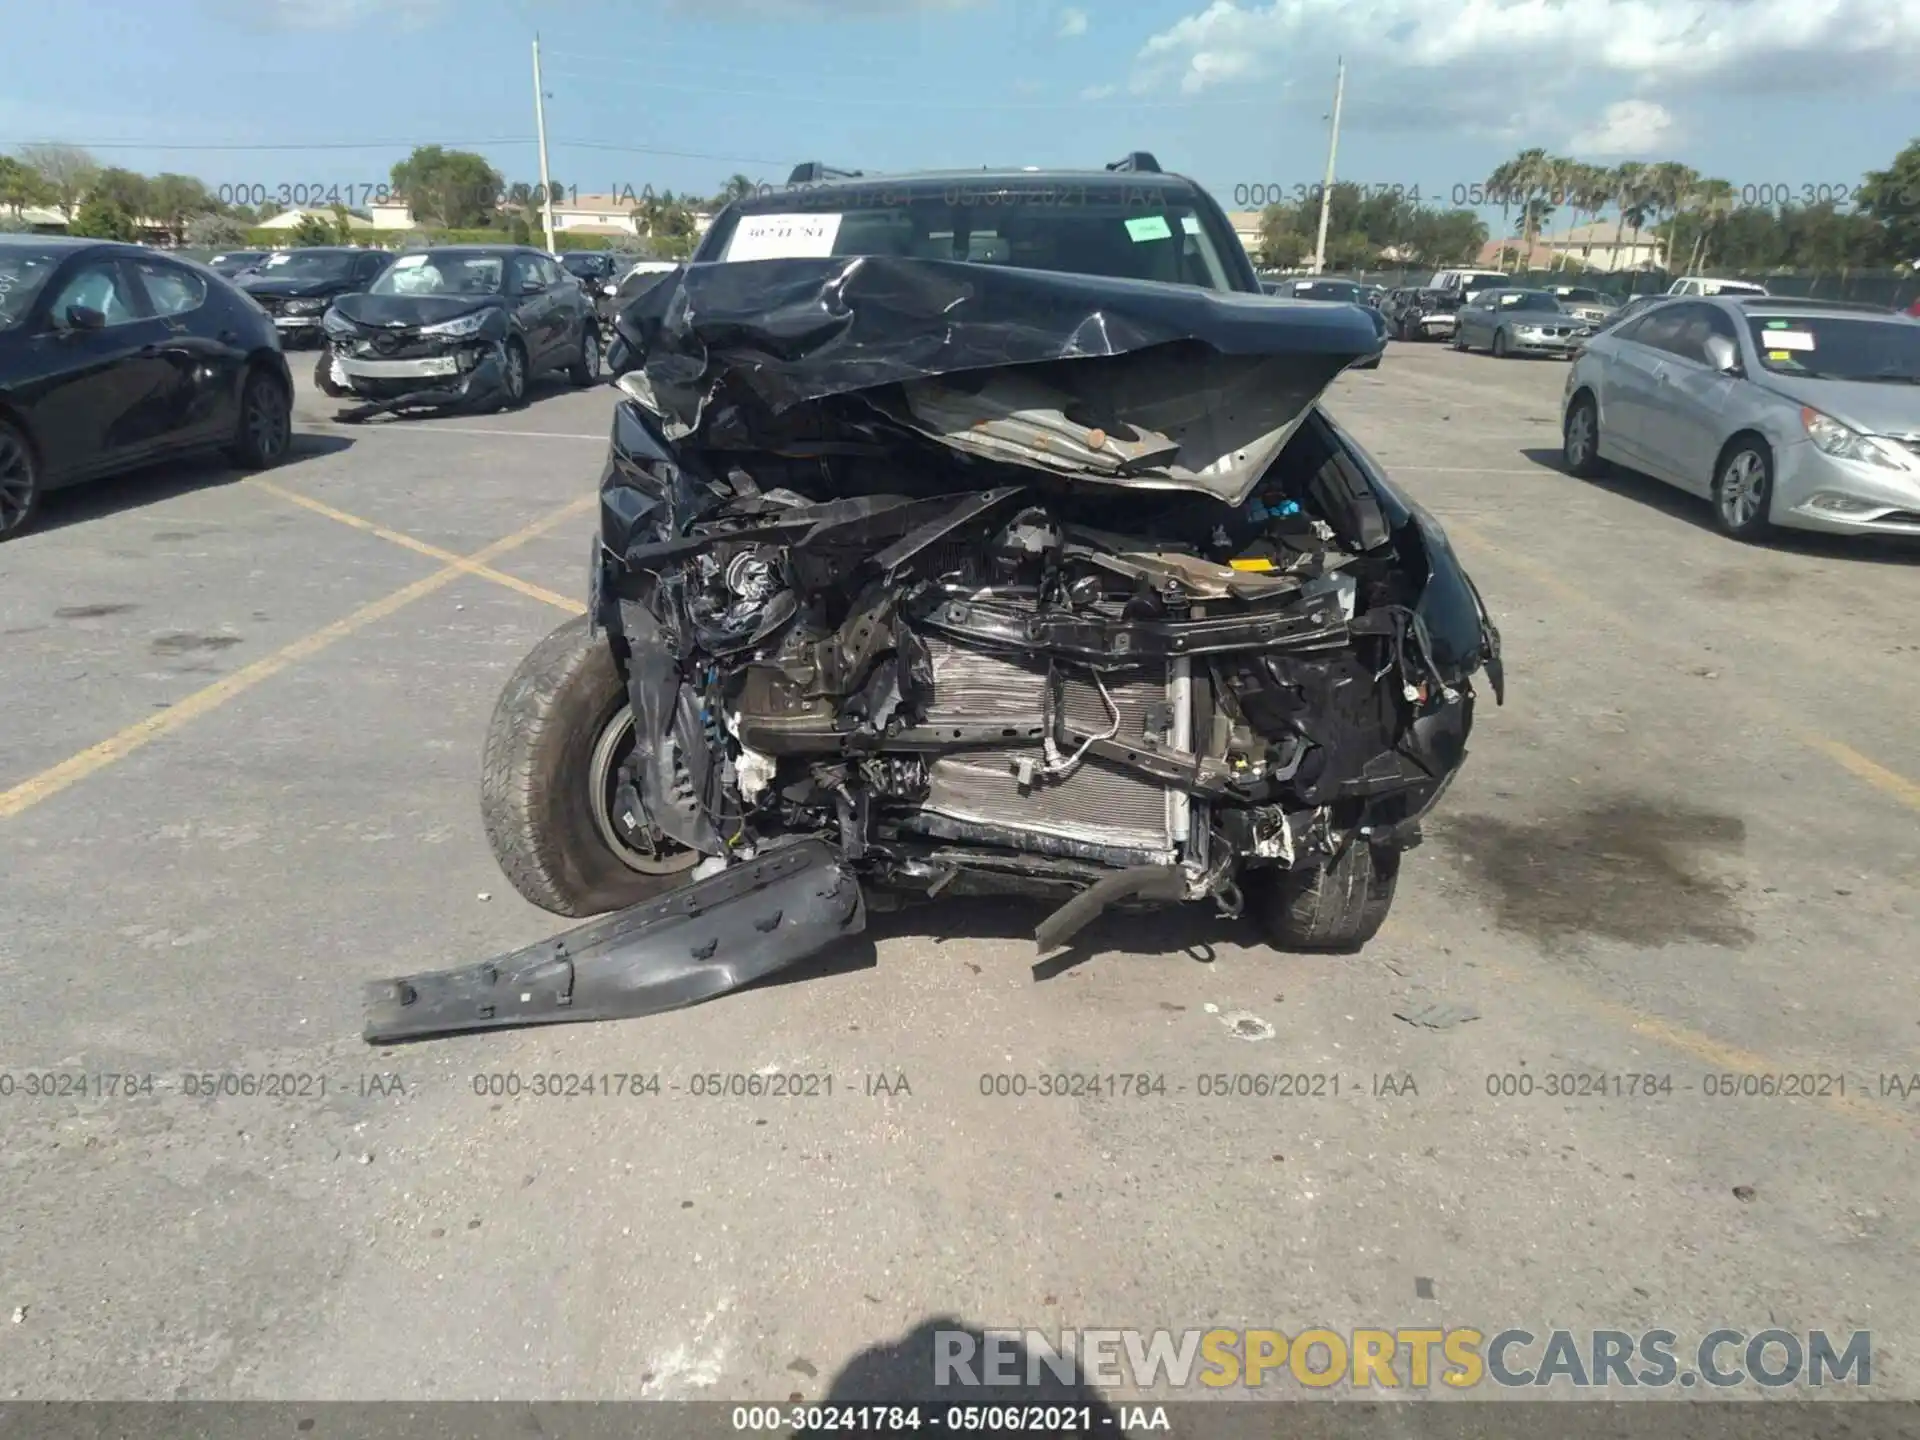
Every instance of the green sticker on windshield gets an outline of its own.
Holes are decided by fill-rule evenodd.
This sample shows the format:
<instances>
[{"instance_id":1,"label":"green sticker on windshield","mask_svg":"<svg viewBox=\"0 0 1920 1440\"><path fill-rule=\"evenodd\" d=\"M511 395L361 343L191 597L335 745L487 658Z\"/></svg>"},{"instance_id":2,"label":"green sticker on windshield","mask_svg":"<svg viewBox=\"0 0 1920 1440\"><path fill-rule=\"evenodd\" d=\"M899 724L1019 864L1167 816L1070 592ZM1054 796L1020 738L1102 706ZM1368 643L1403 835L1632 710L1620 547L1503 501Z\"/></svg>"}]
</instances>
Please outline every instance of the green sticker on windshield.
<instances>
[{"instance_id":1,"label":"green sticker on windshield","mask_svg":"<svg viewBox=\"0 0 1920 1440\"><path fill-rule=\"evenodd\" d=\"M1171 227L1163 216L1152 215L1128 219L1124 222L1132 241L1139 242L1163 239L1170 239L1172 235Z\"/></svg>"},{"instance_id":2,"label":"green sticker on windshield","mask_svg":"<svg viewBox=\"0 0 1920 1440\"><path fill-rule=\"evenodd\" d=\"M1784 319L1770 320L1765 322L1765 329L1774 330L1789 328L1791 322Z\"/></svg>"}]
</instances>

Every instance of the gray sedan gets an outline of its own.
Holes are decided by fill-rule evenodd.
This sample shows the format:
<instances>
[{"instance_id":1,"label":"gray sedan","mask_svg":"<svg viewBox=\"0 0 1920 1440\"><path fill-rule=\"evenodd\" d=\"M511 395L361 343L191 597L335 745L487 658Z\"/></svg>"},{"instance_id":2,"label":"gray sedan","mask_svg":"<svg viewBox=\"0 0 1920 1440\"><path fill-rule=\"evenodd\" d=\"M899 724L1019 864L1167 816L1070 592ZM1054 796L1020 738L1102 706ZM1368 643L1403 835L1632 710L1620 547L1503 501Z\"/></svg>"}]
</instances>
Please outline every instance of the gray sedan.
<instances>
[{"instance_id":1,"label":"gray sedan","mask_svg":"<svg viewBox=\"0 0 1920 1440\"><path fill-rule=\"evenodd\" d=\"M1551 292L1535 289L1501 288L1480 292L1459 309L1451 347L1459 351L1485 347L1497 358L1528 354L1568 357L1593 333L1593 323L1569 314Z\"/></svg>"},{"instance_id":2,"label":"gray sedan","mask_svg":"<svg viewBox=\"0 0 1920 1440\"><path fill-rule=\"evenodd\" d=\"M1569 372L1564 394L1563 451L1566 467L1577 476L1597 476L1611 460L1711 500L1718 527L1738 539L1760 539L1773 525L1841 534L1892 534L1920 537L1920 322L1872 306L1766 297L1727 297L1670 299L1589 340Z\"/></svg>"}]
</instances>

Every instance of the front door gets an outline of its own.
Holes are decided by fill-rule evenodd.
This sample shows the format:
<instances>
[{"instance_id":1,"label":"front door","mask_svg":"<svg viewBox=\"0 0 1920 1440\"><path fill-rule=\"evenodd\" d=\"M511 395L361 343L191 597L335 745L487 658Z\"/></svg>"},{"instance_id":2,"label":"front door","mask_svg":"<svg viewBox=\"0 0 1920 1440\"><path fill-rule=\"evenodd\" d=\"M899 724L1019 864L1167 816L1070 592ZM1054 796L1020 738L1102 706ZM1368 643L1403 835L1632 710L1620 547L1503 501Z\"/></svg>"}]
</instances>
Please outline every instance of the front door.
<instances>
[{"instance_id":1,"label":"front door","mask_svg":"<svg viewBox=\"0 0 1920 1440\"><path fill-rule=\"evenodd\" d=\"M43 348L46 376L29 402L52 485L136 463L152 453L166 427L165 401L174 373L161 351L169 335L163 323L145 312L144 298L117 257L87 260L54 282L32 343ZM81 312L92 312L105 322L94 329L82 322Z\"/></svg>"}]
</instances>

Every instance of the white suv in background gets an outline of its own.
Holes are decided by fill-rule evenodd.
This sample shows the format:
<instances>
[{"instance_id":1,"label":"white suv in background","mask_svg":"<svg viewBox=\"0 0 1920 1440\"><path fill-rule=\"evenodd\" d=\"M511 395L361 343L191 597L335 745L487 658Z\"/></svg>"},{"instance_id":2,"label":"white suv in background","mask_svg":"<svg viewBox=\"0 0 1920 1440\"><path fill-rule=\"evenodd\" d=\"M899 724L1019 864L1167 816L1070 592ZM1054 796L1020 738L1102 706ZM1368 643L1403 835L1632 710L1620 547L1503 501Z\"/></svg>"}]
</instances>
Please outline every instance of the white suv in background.
<instances>
[{"instance_id":1,"label":"white suv in background","mask_svg":"<svg viewBox=\"0 0 1920 1440\"><path fill-rule=\"evenodd\" d=\"M1722 295L1745 296L1767 296L1771 293L1763 286L1754 283L1710 277L1690 276L1673 281L1667 293L1671 295L1690 295L1709 296Z\"/></svg>"}]
</instances>

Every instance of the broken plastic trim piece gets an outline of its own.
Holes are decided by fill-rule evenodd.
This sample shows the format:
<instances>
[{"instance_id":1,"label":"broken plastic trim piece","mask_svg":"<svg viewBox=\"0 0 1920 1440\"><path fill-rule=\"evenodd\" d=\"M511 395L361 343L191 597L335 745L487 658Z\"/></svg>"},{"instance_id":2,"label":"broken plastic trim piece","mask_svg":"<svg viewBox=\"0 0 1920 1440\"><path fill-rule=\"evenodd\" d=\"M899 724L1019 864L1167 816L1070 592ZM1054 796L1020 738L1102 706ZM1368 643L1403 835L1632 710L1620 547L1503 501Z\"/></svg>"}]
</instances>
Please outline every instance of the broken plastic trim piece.
<instances>
[{"instance_id":1,"label":"broken plastic trim piece","mask_svg":"<svg viewBox=\"0 0 1920 1440\"><path fill-rule=\"evenodd\" d=\"M367 986L365 1040L375 1043L531 1025L631 1018L678 1009L732 991L818 953L836 940L865 930L866 909L858 882L831 848L816 839L775 849L662 897L598 919L558 937L479 964L376 982Z\"/></svg>"},{"instance_id":2,"label":"broken plastic trim piece","mask_svg":"<svg viewBox=\"0 0 1920 1440\"><path fill-rule=\"evenodd\" d=\"M1044 952L1066 942L1110 906L1135 899L1166 902L1184 899L1186 894L1185 876L1177 866L1145 865L1114 873L1092 884L1042 921L1035 931L1036 946Z\"/></svg>"}]
</instances>

